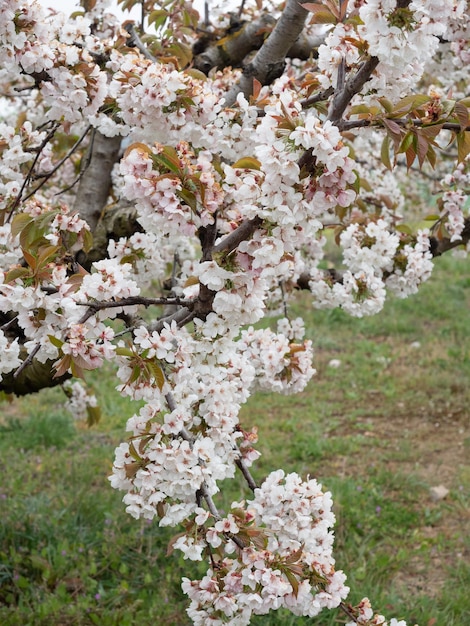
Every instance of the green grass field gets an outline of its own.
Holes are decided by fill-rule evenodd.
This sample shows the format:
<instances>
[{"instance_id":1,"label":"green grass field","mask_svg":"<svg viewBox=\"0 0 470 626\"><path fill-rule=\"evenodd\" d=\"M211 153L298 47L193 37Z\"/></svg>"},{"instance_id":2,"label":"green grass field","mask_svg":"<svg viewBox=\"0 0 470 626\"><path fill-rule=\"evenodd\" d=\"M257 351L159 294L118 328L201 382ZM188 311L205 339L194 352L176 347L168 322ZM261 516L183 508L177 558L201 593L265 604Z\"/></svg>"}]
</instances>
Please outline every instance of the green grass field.
<instances>
[{"instance_id":1,"label":"green grass field","mask_svg":"<svg viewBox=\"0 0 470 626\"><path fill-rule=\"evenodd\" d=\"M390 300L381 315L357 321L337 311L321 312L310 309L307 294L301 294L291 314L303 316L315 345L317 374L304 393L290 398L265 394L254 396L242 412L242 424L259 426L261 458L253 469L257 481L276 467L316 477L334 494L336 517L337 566L347 572L353 604L368 594L376 610L421 626L467 626L470 622L470 262L449 257L437 260L435 274L417 296L404 301ZM115 446L123 440L125 423L134 408L114 393L111 370L89 377L101 402L103 419L91 429L73 423L62 407L64 396L58 388L0 406L0 625L5 626L184 626L189 624L180 587L180 576L197 574L197 567L165 552L172 532L153 523L137 522L125 514L120 495L107 485ZM333 611L309 620L278 612L252 621L259 626L329 626L345 622L339 612ZM226 502L240 498L244 488L241 480L227 486ZM445 499L433 502L429 489L442 484L450 491ZM330 366L332 360L340 361L339 368Z\"/></svg>"}]
</instances>

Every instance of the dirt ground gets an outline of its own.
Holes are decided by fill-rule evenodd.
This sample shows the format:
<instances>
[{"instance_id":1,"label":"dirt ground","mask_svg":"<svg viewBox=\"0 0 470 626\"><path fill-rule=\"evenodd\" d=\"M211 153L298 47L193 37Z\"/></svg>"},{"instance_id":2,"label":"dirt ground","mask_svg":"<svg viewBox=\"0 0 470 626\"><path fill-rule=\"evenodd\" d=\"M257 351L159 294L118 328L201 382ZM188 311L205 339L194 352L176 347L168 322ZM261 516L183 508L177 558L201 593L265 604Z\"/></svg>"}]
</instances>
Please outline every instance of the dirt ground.
<instances>
[{"instance_id":1,"label":"dirt ground","mask_svg":"<svg viewBox=\"0 0 470 626\"><path fill-rule=\"evenodd\" d=\"M443 514L432 516L433 524L420 527L419 534L423 541L429 542L430 548L424 555L420 553L409 561L406 570L402 570L395 576L398 587L405 587L408 593L423 593L436 598L443 590L450 568L462 560L468 563L470 559L469 537L470 533L470 508L464 504L469 500L464 498L465 484L467 489L470 483L470 410L463 407L439 406L423 407L411 413L404 403L397 402L394 417L370 416L355 424L355 432L361 432L365 436L386 442L387 448L397 450L396 460L387 460L387 468L391 473L412 474L430 488L419 494L420 504L431 511L439 508ZM449 493L436 498L431 491L433 487L444 487ZM345 475L349 474L346 464L343 469ZM407 452L403 454L404 447Z\"/></svg>"}]
</instances>

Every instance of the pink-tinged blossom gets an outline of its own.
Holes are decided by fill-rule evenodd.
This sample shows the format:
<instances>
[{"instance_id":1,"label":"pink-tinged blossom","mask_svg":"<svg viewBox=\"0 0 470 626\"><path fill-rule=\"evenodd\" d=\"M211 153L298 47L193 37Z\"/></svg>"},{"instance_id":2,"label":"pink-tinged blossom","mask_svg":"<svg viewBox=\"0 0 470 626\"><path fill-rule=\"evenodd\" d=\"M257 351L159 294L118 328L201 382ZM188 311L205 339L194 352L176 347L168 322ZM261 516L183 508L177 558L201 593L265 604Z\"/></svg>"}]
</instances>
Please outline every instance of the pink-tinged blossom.
<instances>
[{"instance_id":1,"label":"pink-tinged blossom","mask_svg":"<svg viewBox=\"0 0 470 626\"><path fill-rule=\"evenodd\" d=\"M65 342L61 346L62 354L69 355L78 366L85 369L95 369L101 366L103 362L112 359L115 353L115 347L111 342L114 337L114 331L110 328L98 322L92 322L93 317L88 324L74 324L70 326Z\"/></svg>"},{"instance_id":2,"label":"pink-tinged blossom","mask_svg":"<svg viewBox=\"0 0 470 626\"><path fill-rule=\"evenodd\" d=\"M238 347L250 360L256 370L255 384L261 389L280 392L286 394L298 392L304 388L315 372L311 364L313 356L312 344L309 340L299 344L292 344L287 337L281 333L277 334L268 329L264 330L255 330L251 327L247 330L242 332Z\"/></svg>"},{"instance_id":3,"label":"pink-tinged blossom","mask_svg":"<svg viewBox=\"0 0 470 626\"><path fill-rule=\"evenodd\" d=\"M233 503L233 511L247 510L246 520L262 533L264 528L267 542L266 550L249 545L235 556L226 557L218 570L211 570L199 581L183 579L183 589L192 600L188 613L196 623L209 624L211 619L222 619L223 623L248 624L251 615L259 615L283 607L287 608L297 615L315 616L325 607L334 608L347 596L348 588L344 585L345 575L334 570L334 560L331 553L332 545L331 527L334 523L334 516L331 510L332 501L330 494L321 492L321 486L313 480L303 481L295 474L286 475L280 470L269 475L261 487L255 490L254 500L246 503ZM239 524L234 527L229 515L225 520L217 522L214 529L207 530L206 537L213 547L218 547L220 538L213 531L232 532ZM281 568L283 561L287 564L294 553L298 587L295 593L290 581ZM309 576L315 572L326 582L319 588L309 583Z\"/></svg>"},{"instance_id":4,"label":"pink-tinged blossom","mask_svg":"<svg viewBox=\"0 0 470 626\"><path fill-rule=\"evenodd\" d=\"M389 623L383 615L375 614L372 609L370 601L368 598L363 598L359 604L353 609L355 613L355 621L351 621L347 622L346 626L391 626L407 626L405 620L398 620L392 617Z\"/></svg>"},{"instance_id":5,"label":"pink-tinged blossom","mask_svg":"<svg viewBox=\"0 0 470 626\"><path fill-rule=\"evenodd\" d=\"M9 320L0 332L0 375L11 373L29 353L41 364L50 358L62 373L75 368L95 369L111 358L118 363L119 392L143 404L126 423L130 439L117 448L110 484L123 492L127 512L136 518L159 519L159 525L191 528L172 544L187 559L199 561L211 554L217 566L195 581L184 580L183 588L192 601L188 613L196 625L249 624L251 617L284 607L296 615L314 617L324 608L335 608L348 593L343 572L334 570L332 499L315 480L279 471L271 473L249 502L233 503L229 513L217 514L212 501L225 479L234 477L237 466L246 470L259 456L256 426L239 424L239 410L257 388L284 393L300 392L313 375L313 351L300 320L280 319L277 332L252 327L270 311L280 312L292 287L307 275L315 306L341 308L355 317L379 312L388 289L403 297L415 292L432 271L430 233L419 232L416 238L395 231L404 204L398 183L370 157L381 146L382 132L366 131L367 140L340 132L338 127L301 101L311 69L292 61L283 77L261 88L253 102L239 94L233 106L226 108L222 97L242 70L225 69L202 80L167 63L155 63L136 50L120 49L123 34L114 15L100 15L108 0L98 0L85 17L47 14L36 1L5 0L0 8L1 77L29 112L27 121L17 122L15 111L7 112L0 126L0 208L6 217L0 229L0 250L4 264L0 277L0 312L15 322L24 337L23 344L8 335ZM319 50L317 85L337 87L339 69L354 72L367 53L379 57L378 68L353 103L372 102L387 93L394 101L428 69L440 36L446 39L455 56L441 56L442 62L465 85L468 56L468 27L463 19L465 2L454 0L414 0L403 14L394 0L356 1L359 19L342 21L331 28ZM89 124L107 137L128 136L122 157L112 173L112 199L133 206L142 231L108 243L109 258L90 264L89 273L77 265L76 253L88 239L87 224L67 208L74 192L55 195L74 182L82 145L67 160L32 197L24 200L38 180L53 171L64 150L55 142L80 137ZM169 279L171 267L173 293L188 298L187 309L193 325L133 323L120 341L104 322L124 312L132 316L136 307L101 307L140 294L143 287ZM439 208L441 221L455 244L463 237L468 181L468 160L443 177ZM335 273L317 269L324 256L325 228L335 226L345 268ZM32 230L15 233L30 222L41 231L37 253L52 251L45 265L35 272L23 246ZM96 401L72 382L69 408L81 414ZM356 609L359 624L387 624L365 598ZM256 220L257 226L233 248L223 245L225 238L248 220ZM436 98L444 100L452 81L441 75ZM214 226L216 253L205 240L207 226ZM313 157L307 168L299 166L307 150ZM197 298L210 295L202 314ZM57 137L45 139L57 121ZM394 618L388 626L404 626Z\"/></svg>"}]
</instances>

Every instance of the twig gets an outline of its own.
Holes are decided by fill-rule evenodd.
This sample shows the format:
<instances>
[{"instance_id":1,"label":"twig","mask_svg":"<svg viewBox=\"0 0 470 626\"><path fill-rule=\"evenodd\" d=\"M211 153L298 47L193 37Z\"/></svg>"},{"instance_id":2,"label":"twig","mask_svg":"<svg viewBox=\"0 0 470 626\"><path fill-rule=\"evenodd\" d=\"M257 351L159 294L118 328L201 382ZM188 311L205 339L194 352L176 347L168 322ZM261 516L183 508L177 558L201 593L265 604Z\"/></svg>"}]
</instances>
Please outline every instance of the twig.
<instances>
[{"instance_id":1,"label":"twig","mask_svg":"<svg viewBox=\"0 0 470 626\"><path fill-rule=\"evenodd\" d=\"M334 92L334 88L332 86L316 94L300 101L301 107L306 108L315 103L327 100Z\"/></svg>"},{"instance_id":2,"label":"twig","mask_svg":"<svg viewBox=\"0 0 470 626\"><path fill-rule=\"evenodd\" d=\"M124 25L125 30L129 33L130 37L129 41L127 43L128 47L135 47L142 53L144 57L153 62L157 62L157 60L150 52L141 40L135 29L134 23L130 22ZM144 2L142 2L142 11L143 15L142 20L142 32L144 32L143 22L144 18Z\"/></svg>"},{"instance_id":3,"label":"twig","mask_svg":"<svg viewBox=\"0 0 470 626\"><path fill-rule=\"evenodd\" d=\"M281 279L278 284L281 291L282 299L283 310L285 318L289 319L288 310L287 300L283 282Z\"/></svg>"},{"instance_id":4,"label":"twig","mask_svg":"<svg viewBox=\"0 0 470 626\"><path fill-rule=\"evenodd\" d=\"M187 307L183 307L174 313L170 315L160 319L148 326L148 332L161 332L166 324L171 324L174 320L178 326L184 321L188 322L188 315L190 312Z\"/></svg>"},{"instance_id":5,"label":"twig","mask_svg":"<svg viewBox=\"0 0 470 626\"><path fill-rule=\"evenodd\" d=\"M358 623L357 618L347 605L343 602L340 602L339 607L347 616L349 618L353 620L356 624Z\"/></svg>"},{"instance_id":6,"label":"twig","mask_svg":"<svg viewBox=\"0 0 470 626\"><path fill-rule=\"evenodd\" d=\"M38 352L39 351L41 346L38 342L31 352L28 356L13 374L13 378L18 378L22 371L31 364L35 356Z\"/></svg>"},{"instance_id":7,"label":"twig","mask_svg":"<svg viewBox=\"0 0 470 626\"><path fill-rule=\"evenodd\" d=\"M93 302L77 302L76 304L80 306L87 306L95 311L111 308L141 305L146 307L154 305L156 306L169 304L170 305L177 305L189 307L194 303L194 300L184 299L176 297L148 298L137 296L125 298L121 300L105 302L107 301Z\"/></svg>"},{"instance_id":8,"label":"twig","mask_svg":"<svg viewBox=\"0 0 470 626\"><path fill-rule=\"evenodd\" d=\"M43 174L36 174L34 179L44 178L49 179L71 156L73 154L89 132L92 127L89 125L72 147L67 153L50 171ZM36 191L41 187L38 187L34 190ZM40 185L44 184L44 182Z\"/></svg>"},{"instance_id":9,"label":"twig","mask_svg":"<svg viewBox=\"0 0 470 626\"><path fill-rule=\"evenodd\" d=\"M247 483L250 489L253 491L258 487L243 459L240 456L235 462L236 466L239 468Z\"/></svg>"},{"instance_id":10,"label":"twig","mask_svg":"<svg viewBox=\"0 0 470 626\"><path fill-rule=\"evenodd\" d=\"M53 124L52 128L43 140L40 145L37 149L37 153L29 170L17 195L6 221L8 222L11 218L15 210L21 202L23 193L27 185L31 181L32 173L38 161L43 150L49 141L51 140L59 126L58 122ZM35 193L37 189L36 189L26 197L25 200Z\"/></svg>"},{"instance_id":11,"label":"twig","mask_svg":"<svg viewBox=\"0 0 470 626\"><path fill-rule=\"evenodd\" d=\"M342 90L336 93L332 101L328 115L328 120L336 124L340 121L343 114L354 95L360 92L365 83L371 78L373 72L379 64L379 59L376 57L370 57L364 62L356 73L346 81Z\"/></svg>"},{"instance_id":12,"label":"twig","mask_svg":"<svg viewBox=\"0 0 470 626\"><path fill-rule=\"evenodd\" d=\"M0 325L0 330L4 331L5 330L6 330L16 322L18 318L18 314L17 314L10 320L1 326Z\"/></svg>"},{"instance_id":13,"label":"twig","mask_svg":"<svg viewBox=\"0 0 470 626\"><path fill-rule=\"evenodd\" d=\"M130 326L125 329L117 333L115 333L114 338L115 339L125 335L126 334L130 332L133 332L136 328L136 326Z\"/></svg>"},{"instance_id":14,"label":"twig","mask_svg":"<svg viewBox=\"0 0 470 626\"><path fill-rule=\"evenodd\" d=\"M450 130L458 132L465 132L470 131L470 125L462 128L460 124L451 122L437 123L429 124L421 120L402 118L385 118L389 119L398 125L402 127L410 125L420 128L431 128L434 126L439 126L446 130ZM340 131L349 130L354 128L358 128L374 126L382 127L384 125L383 121L379 119L378 120L360 119L362 120L343 120L336 123Z\"/></svg>"},{"instance_id":15,"label":"twig","mask_svg":"<svg viewBox=\"0 0 470 626\"><path fill-rule=\"evenodd\" d=\"M262 220L258 217L256 217L251 220L246 220L232 232L222 239L213 249L213 253L227 252L228 253L236 249L237 246L243 241L249 238L262 223Z\"/></svg>"},{"instance_id":16,"label":"twig","mask_svg":"<svg viewBox=\"0 0 470 626\"><path fill-rule=\"evenodd\" d=\"M195 301L182 299L178 297L170 298L144 298L139 296L135 296L116 301L102 302L78 302L77 305L82 306L86 306L89 308L80 319L78 323L83 324L100 310L105 310L107 309L141 305L146 307L154 305L156 306L169 304L170 305L185 306L184 310L190 312L185 317L191 314L190 307L191 309Z\"/></svg>"}]
</instances>

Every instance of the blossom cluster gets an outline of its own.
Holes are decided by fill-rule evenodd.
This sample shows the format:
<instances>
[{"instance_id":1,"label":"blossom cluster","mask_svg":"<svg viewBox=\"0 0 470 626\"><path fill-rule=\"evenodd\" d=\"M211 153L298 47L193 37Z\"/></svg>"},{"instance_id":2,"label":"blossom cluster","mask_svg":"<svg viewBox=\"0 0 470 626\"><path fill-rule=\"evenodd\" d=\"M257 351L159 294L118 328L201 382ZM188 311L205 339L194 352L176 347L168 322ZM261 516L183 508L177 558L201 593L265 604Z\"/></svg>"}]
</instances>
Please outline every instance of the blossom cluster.
<instances>
[{"instance_id":1,"label":"blossom cluster","mask_svg":"<svg viewBox=\"0 0 470 626\"><path fill-rule=\"evenodd\" d=\"M132 359L123 359L118 375L123 383L121 391L137 399L146 399L146 405L128 421L127 428L132 434L132 443L124 443L117 449L111 485L128 492L124 497L128 512L137 517L152 518L159 515L161 525L174 525L197 510L194 494L203 486L211 497L219 491L218 481L234 476L236 460L243 459L248 467L260 455L251 444L255 438L239 428L238 411L257 385L290 392L303 389L315 371L311 368L311 342L290 345L287 337L267 331L243 331L240 338L227 336L216 338L204 334L205 327L211 329L215 321L212 313L212 319L197 324L198 338L178 329L174 323L160 331L149 332L144 326L136 330L134 343L141 351ZM133 377L133 363L140 363L141 377Z\"/></svg>"},{"instance_id":2,"label":"blossom cluster","mask_svg":"<svg viewBox=\"0 0 470 626\"><path fill-rule=\"evenodd\" d=\"M358 625L365 626L406 626L406 622L403 620L399 620L392 618L389 623L383 615L375 614L372 609L370 601L368 598L363 598L359 604L355 608L356 617L354 621L349 621L345 626L354 626Z\"/></svg>"},{"instance_id":3,"label":"blossom cluster","mask_svg":"<svg viewBox=\"0 0 470 626\"><path fill-rule=\"evenodd\" d=\"M63 386L68 398L65 407L72 415L77 420L82 420L87 418L89 408L96 408L98 405L98 401L95 395L87 391L84 386L78 381L73 382L69 380Z\"/></svg>"},{"instance_id":4,"label":"blossom cluster","mask_svg":"<svg viewBox=\"0 0 470 626\"><path fill-rule=\"evenodd\" d=\"M338 67L342 65L348 69L357 67L361 59L361 50L367 47L368 53L380 60L375 74L367 84L367 90L372 90L375 96L397 97L409 90L422 76L425 66L433 57L439 43L438 38L461 27L465 10L465 2L461 0L431 1L417 0L404 7L398 6L396 0L369 0L359 4L360 25L338 23L327 36L324 43L319 49L319 80L324 88L337 85ZM462 44L455 43L456 51L462 49Z\"/></svg>"},{"instance_id":5,"label":"blossom cluster","mask_svg":"<svg viewBox=\"0 0 470 626\"><path fill-rule=\"evenodd\" d=\"M281 469L267 476L260 488L255 489L253 501L232 504L231 513L203 532L198 528L202 540L217 550L222 542L221 535L228 534L233 538L226 548L230 556L220 555L220 560L216 557L215 564L200 581L183 580L183 589L192 600L187 613L196 625L217 624L231 624L241 626L249 624L252 615L261 615L284 606L295 614L313 617L323 609L336 607L348 594L343 572L335 571L332 553L333 537L331 528L334 523L331 494L322 492L320 485L313 478L303 482L296 473L285 475ZM191 547L180 542L177 546L187 555ZM236 538L249 544L237 549Z\"/></svg>"},{"instance_id":6,"label":"blossom cluster","mask_svg":"<svg viewBox=\"0 0 470 626\"><path fill-rule=\"evenodd\" d=\"M468 215L470 206L468 201L470 190L470 159L468 158L457 166L453 172L444 177L442 184L444 190L439 201L440 207L440 217L443 221L446 229L450 235L451 242L460 241L465 224L465 219Z\"/></svg>"},{"instance_id":7,"label":"blossom cluster","mask_svg":"<svg viewBox=\"0 0 470 626\"><path fill-rule=\"evenodd\" d=\"M349 226L342 232L340 238L343 249L343 256L347 269L341 273L341 280L335 280L327 273L317 268L312 270L310 278L310 288L314 297L314 306L321 308L331 308L340 307L350 314L358 317L375 314L383 308L387 289L396 295L403 298L416 292L420 284L430 277L433 267L429 232L419 230L414 241L400 240L399 234L390 232L388 224L383 219L363 226L356 223Z\"/></svg>"},{"instance_id":8,"label":"blossom cluster","mask_svg":"<svg viewBox=\"0 0 470 626\"><path fill-rule=\"evenodd\" d=\"M461 23L465 5L461 0L418 0L398 6L396 0L358 0L345 18L330 29L315 61L295 62L269 86L254 82L252 98L240 93L229 107L224 98L241 70L227 68L203 78L175 58L160 62L129 45L129 35L106 10L108 0L99 0L82 15L46 14L37 1L5 0L0 8L0 78L7 94L29 115L6 113L0 122L0 380L32 361L52 365L55 378L79 377L113 359L117 366L118 392L142 404L127 423L129 439L117 448L110 483L122 492L127 512L136 518L156 519L161 526L184 524L185 530L170 546L192 561L208 559L211 567L200 580L184 579L183 588L192 601L188 613L196 625L248 624L252 616L283 607L298 615L315 616L324 608L337 607L347 595L344 573L334 570L332 498L312 479L275 470L257 489L248 469L259 457L256 426L247 427L238 420L241 407L257 389L288 394L302 391L314 374L312 341L305 339L302 320L289 320L287 300L296 287L309 287L315 307L340 307L355 317L379 312L389 291L405 298L432 274L432 237L447 237L451 246L463 240L469 188L468 158L442 177L438 219L433 231L397 229L406 207L396 175L370 156L381 151L384 130L345 133L330 114L334 99L310 101L305 86L337 89L362 66L367 54L378 58L378 66L353 104L389 96L394 100L418 81L434 56L439 37L446 37L461 79L468 59L468 28ZM93 172L84 149L93 152L94 138L86 139L90 127L99 139L125 138L111 178L112 189L98 229L92 234L84 217L71 208L75 189ZM228 514L219 514L214 499L225 479L233 477L238 467L254 492L253 499L233 504ZM100 241L108 209L133 208L139 232ZM96 399L72 381L68 408L78 415L96 408ZM365 599L354 610L357 624L386 624ZM342 267L330 269L325 253L330 228L342 252ZM254 326L266 315L283 310L276 330ZM156 302L163 304L156 320L144 321L140 308ZM373 125L377 119L375 109L368 108L364 122ZM459 129L468 121L460 101ZM449 77L433 90L444 93ZM160 298L146 298L158 288ZM170 10L166 30L172 30Z\"/></svg>"}]
</instances>

